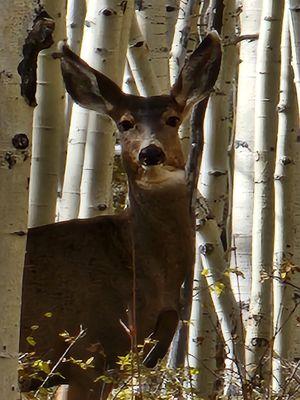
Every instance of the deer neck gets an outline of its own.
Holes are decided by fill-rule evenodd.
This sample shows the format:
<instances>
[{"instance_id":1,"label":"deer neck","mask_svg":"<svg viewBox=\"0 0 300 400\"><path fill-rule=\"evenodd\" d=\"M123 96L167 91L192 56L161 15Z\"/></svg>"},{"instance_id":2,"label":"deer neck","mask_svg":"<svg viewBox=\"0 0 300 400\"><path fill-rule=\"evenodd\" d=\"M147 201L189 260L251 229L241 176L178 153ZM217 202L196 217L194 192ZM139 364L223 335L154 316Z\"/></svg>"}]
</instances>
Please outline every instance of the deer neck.
<instances>
[{"instance_id":1,"label":"deer neck","mask_svg":"<svg viewBox=\"0 0 300 400\"><path fill-rule=\"evenodd\" d=\"M153 185L148 182L136 182L130 183L130 190L129 194L132 225L132 232L135 254L137 273L152 278L154 287L149 286L149 290L154 290L162 286L164 290L162 303L168 302L167 298L178 298L178 292L187 270L192 268L194 254L193 219L190 214L188 193L183 170L171 179L159 185ZM165 307L172 306L164 304Z\"/></svg>"}]
</instances>

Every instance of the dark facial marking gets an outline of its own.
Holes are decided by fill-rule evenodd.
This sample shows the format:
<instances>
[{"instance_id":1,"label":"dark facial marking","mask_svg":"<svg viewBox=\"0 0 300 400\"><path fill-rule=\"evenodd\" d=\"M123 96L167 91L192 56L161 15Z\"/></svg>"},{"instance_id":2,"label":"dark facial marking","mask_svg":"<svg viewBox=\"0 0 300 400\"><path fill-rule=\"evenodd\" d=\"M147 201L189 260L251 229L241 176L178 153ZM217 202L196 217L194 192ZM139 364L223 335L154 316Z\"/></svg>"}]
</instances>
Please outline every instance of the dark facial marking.
<instances>
[{"instance_id":1,"label":"dark facial marking","mask_svg":"<svg viewBox=\"0 0 300 400\"><path fill-rule=\"evenodd\" d=\"M178 126L179 122L180 122L180 118L176 116L171 116L167 118L166 123L168 125L172 127L174 127Z\"/></svg>"},{"instance_id":2,"label":"dark facial marking","mask_svg":"<svg viewBox=\"0 0 300 400\"><path fill-rule=\"evenodd\" d=\"M118 124L118 128L120 132L124 132L129 130L133 128L134 126L133 122L129 120L125 119L121 121Z\"/></svg>"}]
</instances>

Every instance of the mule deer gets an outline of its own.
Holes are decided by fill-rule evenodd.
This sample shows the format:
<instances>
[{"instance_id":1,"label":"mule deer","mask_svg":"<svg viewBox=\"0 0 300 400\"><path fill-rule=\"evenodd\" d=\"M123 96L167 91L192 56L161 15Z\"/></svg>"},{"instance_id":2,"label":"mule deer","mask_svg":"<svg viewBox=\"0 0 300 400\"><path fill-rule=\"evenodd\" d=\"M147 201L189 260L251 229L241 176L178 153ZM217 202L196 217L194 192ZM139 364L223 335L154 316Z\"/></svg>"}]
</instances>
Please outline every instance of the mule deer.
<instances>
[{"instance_id":1,"label":"mule deer","mask_svg":"<svg viewBox=\"0 0 300 400\"><path fill-rule=\"evenodd\" d=\"M134 314L137 342L142 343L150 334L156 342L145 356L144 365L151 367L166 354L177 325L180 297L180 289L186 274L192 271L194 259L194 222L185 177L185 164L177 133L183 117L193 105L208 96L218 75L221 56L220 40L216 32L211 32L194 52L183 68L169 95L156 96L147 98L124 94L116 84L84 62L63 43L60 49L62 72L67 90L74 100L83 107L110 115L116 122L120 132L123 163L128 177L130 207L120 215L104 216L88 219L68 221L29 229L23 284L23 292L20 348L23 353L35 350L35 357L51 361L52 365L61 357L67 345L58 335L65 330L75 337L81 324L86 330L86 335L71 348L68 356L85 360L94 356L94 367L84 371L72 363L60 363L59 370L66 380L56 375L49 379L49 384L70 383L70 400L99 400L103 383L94 381L105 369L114 367L118 356L126 354L130 349L130 338L123 326L133 324L127 319ZM30 391L41 383L25 375L20 381L22 391ZM135 310L133 310L133 274L135 278ZM33 335L36 343L33 348L27 341ZM44 318L47 312L52 312L52 318ZM32 325L40 327L32 333Z\"/></svg>"}]
</instances>

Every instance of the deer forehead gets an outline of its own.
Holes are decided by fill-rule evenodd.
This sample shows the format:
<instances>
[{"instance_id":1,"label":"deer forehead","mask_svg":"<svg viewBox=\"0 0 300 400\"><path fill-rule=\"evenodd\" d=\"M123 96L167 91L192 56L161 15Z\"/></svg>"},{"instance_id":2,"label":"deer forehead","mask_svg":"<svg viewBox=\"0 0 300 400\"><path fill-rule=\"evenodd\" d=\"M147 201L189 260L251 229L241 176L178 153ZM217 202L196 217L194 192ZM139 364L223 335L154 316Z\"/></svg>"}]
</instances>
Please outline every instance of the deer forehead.
<instances>
[{"instance_id":1,"label":"deer forehead","mask_svg":"<svg viewBox=\"0 0 300 400\"><path fill-rule=\"evenodd\" d=\"M132 122L137 123L141 123L145 125L159 125L164 122L167 118L171 116L175 116L180 118L181 114L181 110L178 104L169 96L153 96L146 98L138 96L131 96L131 98L127 105L126 110L122 116L120 120L128 119Z\"/></svg>"}]
</instances>

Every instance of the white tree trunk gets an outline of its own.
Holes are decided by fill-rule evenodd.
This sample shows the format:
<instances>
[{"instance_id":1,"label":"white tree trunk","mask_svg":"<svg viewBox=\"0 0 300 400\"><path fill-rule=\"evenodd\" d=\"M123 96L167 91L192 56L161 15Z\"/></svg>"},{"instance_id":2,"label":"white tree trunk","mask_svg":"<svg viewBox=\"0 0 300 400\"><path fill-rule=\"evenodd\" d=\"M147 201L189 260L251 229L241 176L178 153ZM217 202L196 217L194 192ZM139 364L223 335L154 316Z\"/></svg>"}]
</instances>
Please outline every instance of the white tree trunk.
<instances>
[{"instance_id":1,"label":"white tree trunk","mask_svg":"<svg viewBox=\"0 0 300 400\"><path fill-rule=\"evenodd\" d=\"M216 222L206 210L205 216L198 221L196 233L203 266L203 273L206 277L208 285L210 289L213 302L223 334L224 340L226 347L225 349L228 360L233 360L240 375L244 376L243 370L244 362L244 337L243 328L238 305L235 300L231 287L225 255L220 237L220 232Z\"/></svg>"},{"instance_id":2,"label":"white tree trunk","mask_svg":"<svg viewBox=\"0 0 300 400\"><path fill-rule=\"evenodd\" d=\"M68 0L67 3L66 26L66 29L68 44L72 50L78 54L80 52L82 41L84 22L86 14L86 0Z\"/></svg>"},{"instance_id":3,"label":"white tree trunk","mask_svg":"<svg viewBox=\"0 0 300 400\"><path fill-rule=\"evenodd\" d=\"M125 70L123 82L122 89L125 93L135 95L139 95L139 92L136 85L130 66L128 61L127 61L125 66Z\"/></svg>"},{"instance_id":4,"label":"white tree trunk","mask_svg":"<svg viewBox=\"0 0 300 400\"><path fill-rule=\"evenodd\" d=\"M102 214L112 213L112 198L111 187L114 157L114 149L116 137L116 124L107 116L90 111L82 177L79 216L81 218L87 218ZM134 8L134 0L127 1L125 10L119 0L106 0L99 3L96 25L96 45L94 51L95 55L100 48L99 56L93 62L93 66L110 78L120 86L122 85L130 27Z\"/></svg>"},{"instance_id":5,"label":"white tree trunk","mask_svg":"<svg viewBox=\"0 0 300 400\"><path fill-rule=\"evenodd\" d=\"M239 270L243 274L244 278L238 275L231 274L231 281L236 299L240 302L245 321L248 314L250 299L251 277L251 252L253 212L254 172L254 124L255 96L255 80L257 44L257 40L243 40L240 45L240 62L239 66L235 132L234 149L233 191L232 202L232 244L236 249L231 258L231 266ZM261 10L262 4L261 0L244 0L241 18L241 36L252 35L258 34L261 20Z\"/></svg>"},{"instance_id":6,"label":"white tree trunk","mask_svg":"<svg viewBox=\"0 0 300 400\"><path fill-rule=\"evenodd\" d=\"M246 346L246 367L250 378L257 379L256 384L268 388L271 376L271 362L270 358L272 330L272 280L270 276L273 270L274 222L274 183L273 178L275 162L275 155L277 128L277 110L280 74L280 36L284 4L284 0L264 0L263 5L261 24L258 46L258 53L256 83L255 121L255 137L254 152L255 156L254 175L254 199L252 245L252 279L250 309L247 331Z\"/></svg>"},{"instance_id":7,"label":"white tree trunk","mask_svg":"<svg viewBox=\"0 0 300 400\"><path fill-rule=\"evenodd\" d=\"M286 7L283 25L281 48L281 66L280 97L278 109L278 135L276 157L275 178L275 228L274 251L275 277L273 284L274 290L274 336L273 389L277 395L281 394L289 374L284 368L284 362L293 360L292 319L294 289L286 283L293 281L293 275L289 269L293 267L294 243L294 233L293 224L294 212L293 201L295 157L294 148L297 126L297 110L296 97L291 64L291 47L289 29L289 11Z\"/></svg>"},{"instance_id":8,"label":"white tree trunk","mask_svg":"<svg viewBox=\"0 0 300 400\"><path fill-rule=\"evenodd\" d=\"M149 49L148 45L143 36L140 29L135 15L132 21L127 58L140 95L145 96L150 96L157 95L162 93L160 86L154 71L154 68L151 62Z\"/></svg>"},{"instance_id":9,"label":"white tree trunk","mask_svg":"<svg viewBox=\"0 0 300 400\"><path fill-rule=\"evenodd\" d=\"M174 36L170 56L170 60L169 64L170 68L170 81L172 86L176 80L181 69L184 63L187 51L189 35L193 21L193 19L197 18L196 14L199 10L199 3L195 0L181 0L180 3L178 16L175 28Z\"/></svg>"},{"instance_id":10,"label":"white tree trunk","mask_svg":"<svg viewBox=\"0 0 300 400\"><path fill-rule=\"evenodd\" d=\"M157 78L158 84L162 91L162 93L168 93L170 86L168 61L169 55L169 51L167 42L166 21L166 13L165 2L161 0L142 0L140 9L136 11L139 25L142 33L149 47L152 65Z\"/></svg>"},{"instance_id":11,"label":"white tree trunk","mask_svg":"<svg viewBox=\"0 0 300 400\"><path fill-rule=\"evenodd\" d=\"M166 16L167 36L167 44L169 51L171 48L174 36L175 27L178 15L179 8L179 4L180 0L166 0L165 4L166 8Z\"/></svg>"},{"instance_id":12,"label":"white tree trunk","mask_svg":"<svg viewBox=\"0 0 300 400\"><path fill-rule=\"evenodd\" d=\"M37 2L31 0L19 2L4 0L1 4L0 51L0 63L1 67L0 80L1 97L0 118L0 218L0 297L1 311L0 328L0 384L1 398L7 400L19 400L17 376L19 343L19 327L21 300L21 285L26 241L28 196L28 184L30 165L30 155L29 148L31 140L31 136L33 109L26 104L20 93L20 78L17 69L23 57L22 52L25 40L36 16L34 11L37 6Z\"/></svg>"},{"instance_id":13,"label":"white tree trunk","mask_svg":"<svg viewBox=\"0 0 300 400\"><path fill-rule=\"evenodd\" d=\"M187 59L194 50L199 43L199 37L197 28L197 24L199 8L199 4L194 5L194 11L193 16L192 14L187 22L191 25L187 29L190 34L185 33L185 39L187 42L185 45L184 49ZM191 133L190 124L190 115L188 115L181 124L179 128L178 134L180 138L181 147L186 161L190 151L190 137ZM182 36L177 35L178 39L180 40ZM181 69L177 69L177 73L179 73ZM173 40L173 46L175 43ZM171 78L172 81L172 75Z\"/></svg>"},{"instance_id":14,"label":"white tree trunk","mask_svg":"<svg viewBox=\"0 0 300 400\"><path fill-rule=\"evenodd\" d=\"M298 102L298 112L300 109L300 0L287 0L287 3L290 10L290 24L291 40L292 46L293 64L297 94Z\"/></svg>"},{"instance_id":15,"label":"white tree trunk","mask_svg":"<svg viewBox=\"0 0 300 400\"><path fill-rule=\"evenodd\" d=\"M193 296L190 322L189 326L188 363L189 367L194 368L200 372L192 377L192 386L196 390L198 395L206 399L213 395L214 387L216 380L216 350L217 346L216 339L216 329L217 324L215 318L215 313L212 302L210 291L203 272L200 250L199 235L196 235L196 256L194 274Z\"/></svg>"},{"instance_id":16,"label":"white tree trunk","mask_svg":"<svg viewBox=\"0 0 300 400\"><path fill-rule=\"evenodd\" d=\"M67 155L65 169L62 197L59 202L58 211L58 221L73 219L78 216L80 200L80 188L84 158L84 153L86 138L88 123L89 111L80 107L76 104L73 104L68 141ZM94 55L93 49L91 45L95 39L95 22L98 0L89 0L87 7L87 11L85 23L80 57L90 64L92 63Z\"/></svg>"},{"instance_id":17,"label":"white tree trunk","mask_svg":"<svg viewBox=\"0 0 300 400\"><path fill-rule=\"evenodd\" d=\"M219 226L221 231L225 229L224 210L226 204L228 200L228 148L231 136L232 118L232 93L237 71L238 59L238 53L235 41L236 17L236 4L235 0L228 0L223 2L224 6L222 35L223 41L223 54L221 67L218 80L215 86L215 92L211 94L205 116L204 145L202 160L199 190L208 203L211 210Z\"/></svg>"},{"instance_id":18,"label":"white tree trunk","mask_svg":"<svg viewBox=\"0 0 300 400\"><path fill-rule=\"evenodd\" d=\"M67 3L66 28L67 38L68 44L73 51L77 54L80 53L82 41L85 17L86 17L86 0L68 0ZM59 184L58 192L61 195L63 184L65 166L67 149L68 133L69 133L71 114L72 110L73 102L71 98L67 92L66 94L65 117L65 134L61 135L60 148L60 161ZM58 201L60 198L58 196Z\"/></svg>"},{"instance_id":19,"label":"white tree trunk","mask_svg":"<svg viewBox=\"0 0 300 400\"><path fill-rule=\"evenodd\" d=\"M294 249L294 257L295 265L299 267L300 265L300 189L299 191L300 185L300 137L299 130L296 134L296 139L294 143L295 159L294 180L295 184L294 195L294 217L293 225L295 238ZM292 317L293 331L295 333L293 336L293 357L296 362L300 359L300 328L298 319L297 314ZM298 287L300 287L300 273L296 273L293 278L293 283Z\"/></svg>"},{"instance_id":20,"label":"white tree trunk","mask_svg":"<svg viewBox=\"0 0 300 400\"><path fill-rule=\"evenodd\" d=\"M64 124L65 118L64 112L65 96L65 91L59 63L57 60L53 59L52 54L58 41L65 37L65 14L66 16L65 4L59 0L44 0L44 8L55 21L54 44L50 49L44 50L38 55L37 88L36 96L38 105L34 110L33 129L33 142L31 168L31 175L29 191L29 218L28 223L29 227L38 226L54 222L55 220L57 197L60 156L60 148L61 138L65 136L64 132L65 128Z\"/></svg>"},{"instance_id":21,"label":"white tree trunk","mask_svg":"<svg viewBox=\"0 0 300 400\"><path fill-rule=\"evenodd\" d=\"M200 37L202 41L207 32L208 24L208 16L207 12L209 7L210 1L211 0L201 0L200 3L200 13L197 24L199 37Z\"/></svg>"}]
</instances>

